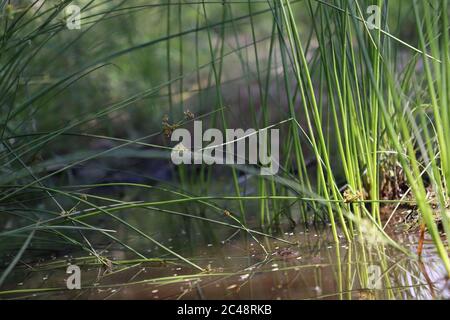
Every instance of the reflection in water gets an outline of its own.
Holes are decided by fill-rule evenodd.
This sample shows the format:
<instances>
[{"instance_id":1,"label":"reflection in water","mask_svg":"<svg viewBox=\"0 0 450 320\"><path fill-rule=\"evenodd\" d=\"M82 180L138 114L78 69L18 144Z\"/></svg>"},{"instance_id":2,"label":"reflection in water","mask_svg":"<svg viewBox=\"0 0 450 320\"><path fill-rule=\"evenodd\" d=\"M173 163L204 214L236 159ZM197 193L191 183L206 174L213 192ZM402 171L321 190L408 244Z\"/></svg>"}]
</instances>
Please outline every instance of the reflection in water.
<instances>
[{"instance_id":1,"label":"reflection in water","mask_svg":"<svg viewBox=\"0 0 450 320\"><path fill-rule=\"evenodd\" d=\"M433 245L425 246L423 263L412 259L389 247L368 245L358 241L348 244L343 241L338 247L331 240L326 230L296 230L283 235L284 239L298 244L289 246L279 240L265 239L259 244L243 233L236 234L225 241L216 243L198 243L177 251L209 271L201 273L167 256L160 256L163 260L141 262L137 260L127 261L123 250L116 249L102 252L113 262L101 264L95 257L87 257L70 260L67 256L31 265L16 273L5 290L12 290L0 298L61 298L118 299L421 299L448 298L448 285L445 279L445 270L437 256L433 255ZM69 262L78 264L82 269L82 290L71 291L65 289L66 267ZM417 240L412 236L401 235L397 239L414 252ZM265 255L261 245L265 247L270 255Z\"/></svg>"}]
</instances>

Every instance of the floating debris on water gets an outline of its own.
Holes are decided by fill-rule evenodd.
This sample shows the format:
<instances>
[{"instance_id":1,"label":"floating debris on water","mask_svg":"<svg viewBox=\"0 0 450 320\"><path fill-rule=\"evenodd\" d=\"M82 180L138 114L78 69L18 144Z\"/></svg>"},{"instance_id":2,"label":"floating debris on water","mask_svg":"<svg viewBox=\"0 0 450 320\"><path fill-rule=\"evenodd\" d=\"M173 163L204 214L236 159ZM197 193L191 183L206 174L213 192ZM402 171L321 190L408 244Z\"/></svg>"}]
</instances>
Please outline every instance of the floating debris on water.
<instances>
[{"instance_id":1,"label":"floating debris on water","mask_svg":"<svg viewBox=\"0 0 450 320\"><path fill-rule=\"evenodd\" d=\"M247 280L249 278L250 274L245 274L240 276L240 280L243 281Z\"/></svg>"},{"instance_id":2,"label":"floating debris on water","mask_svg":"<svg viewBox=\"0 0 450 320\"><path fill-rule=\"evenodd\" d=\"M236 284L231 284L233 285L229 285L226 289L228 290L232 290L237 288L239 286Z\"/></svg>"}]
</instances>

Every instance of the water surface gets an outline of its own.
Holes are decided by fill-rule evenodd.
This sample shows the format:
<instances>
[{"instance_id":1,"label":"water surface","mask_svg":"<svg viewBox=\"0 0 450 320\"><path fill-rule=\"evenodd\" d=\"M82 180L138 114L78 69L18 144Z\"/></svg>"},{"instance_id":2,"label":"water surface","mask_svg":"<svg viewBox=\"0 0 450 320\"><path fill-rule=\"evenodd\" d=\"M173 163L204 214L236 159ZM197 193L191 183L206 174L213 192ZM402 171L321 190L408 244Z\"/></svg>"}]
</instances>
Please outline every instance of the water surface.
<instances>
[{"instance_id":1,"label":"water surface","mask_svg":"<svg viewBox=\"0 0 450 320\"><path fill-rule=\"evenodd\" d=\"M57 254L22 265L13 275L3 290L13 290L0 296L3 299L25 298L38 299L253 299L437 299L450 297L444 268L430 243L425 244L422 262L402 254L397 250L385 245L370 245L356 240L350 244L343 240L337 246L332 240L329 228L299 227L280 234L277 239L257 237L257 241L244 232L232 233L230 237L208 243L200 231L188 239L182 232L174 237L168 237L164 244L206 270L201 272L166 253L155 245L142 247L149 256L160 257L163 261L125 261L134 258L123 249L106 246L100 253L112 261L101 264L94 256L87 257L84 252L69 255ZM82 273L82 290L67 290L65 281L67 277L66 268L69 263L80 265ZM414 253L418 240L414 234L397 233L395 238ZM295 243L290 245L280 239Z\"/></svg>"}]
</instances>

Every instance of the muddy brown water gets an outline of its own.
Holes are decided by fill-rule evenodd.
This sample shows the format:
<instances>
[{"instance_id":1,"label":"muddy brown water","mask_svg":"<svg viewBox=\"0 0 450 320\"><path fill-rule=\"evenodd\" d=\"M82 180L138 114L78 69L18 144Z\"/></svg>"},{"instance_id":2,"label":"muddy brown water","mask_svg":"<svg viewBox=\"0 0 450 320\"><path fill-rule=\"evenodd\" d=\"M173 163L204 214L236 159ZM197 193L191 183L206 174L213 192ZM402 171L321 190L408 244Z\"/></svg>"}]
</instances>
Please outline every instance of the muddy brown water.
<instances>
[{"instance_id":1,"label":"muddy brown water","mask_svg":"<svg viewBox=\"0 0 450 320\"><path fill-rule=\"evenodd\" d=\"M328 229L307 229L303 227L283 233L279 237L297 244L289 245L276 239L258 238L259 242L241 232L217 243L205 243L197 232L197 240L185 247L173 248L177 252L208 271L201 272L173 258L154 246L146 247L147 256L156 256L167 260L163 262L116 264L131 257L119 248L106 249L101 253L112 261L109 267L72 260L78 255L55 255L42 259L38 263L19 266L3 289L0 299L191 299L388 299L450 299L449 288L445 271L431 244L425 244L422 263L386 245L372 245L358 241L347 243L343 239L338 246L334 243ZM82 289L69 291L66 286L66 267L70 262L80 265ZM418 238L413 234L400 233L395 235L397 241L414 253ZM173 239L169 237L164 245L171 246ZM79 257L87 255L80 252Z\"/></svg>"}]
</instances>

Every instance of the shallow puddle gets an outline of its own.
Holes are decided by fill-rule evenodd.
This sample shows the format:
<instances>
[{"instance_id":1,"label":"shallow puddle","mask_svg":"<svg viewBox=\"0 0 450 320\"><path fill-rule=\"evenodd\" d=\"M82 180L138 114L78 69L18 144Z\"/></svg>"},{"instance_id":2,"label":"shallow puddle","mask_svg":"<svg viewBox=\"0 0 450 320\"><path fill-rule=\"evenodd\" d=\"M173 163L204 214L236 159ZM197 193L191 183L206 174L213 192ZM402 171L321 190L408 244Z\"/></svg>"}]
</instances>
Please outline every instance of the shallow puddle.
<instances>
[{"instance_id":1,"label":"shallow puddle","mask_svg":"<svg viewBox=\"0 0 450 320\"><path fill-rule=\"evenodd\" d=\"M386 245L373 246L356 241L348 245L344 240L336 246L329 232L324 230L298 228L278 236L282 239L296 244L290 245L279 239L258 238L258 242L243 231L224 241L216 243L203 243L199 239L195 246L181 247L175 251L208 271L202 272L166 254L156 247L146 249L149 255L156 256L164 261L126 261L132 258L121 249L107 249L101 253L112 262L99 263L95 257L83 257L83 253L71 256L54 256L35 262L24 264L17 269L3 289L2 299L26 298L39 299L248 299L418 299L449 298L449 285L445 277L446 271L433 251L433 245L425 244L423 262L419 262ZM67 290L66 285L66 268L69 263L80 265L82 290ZM418 240L412 235L398 234L397 239L413 253ZM174 241L169 238L166 245Z\"/></svg>"}]
</instances>

